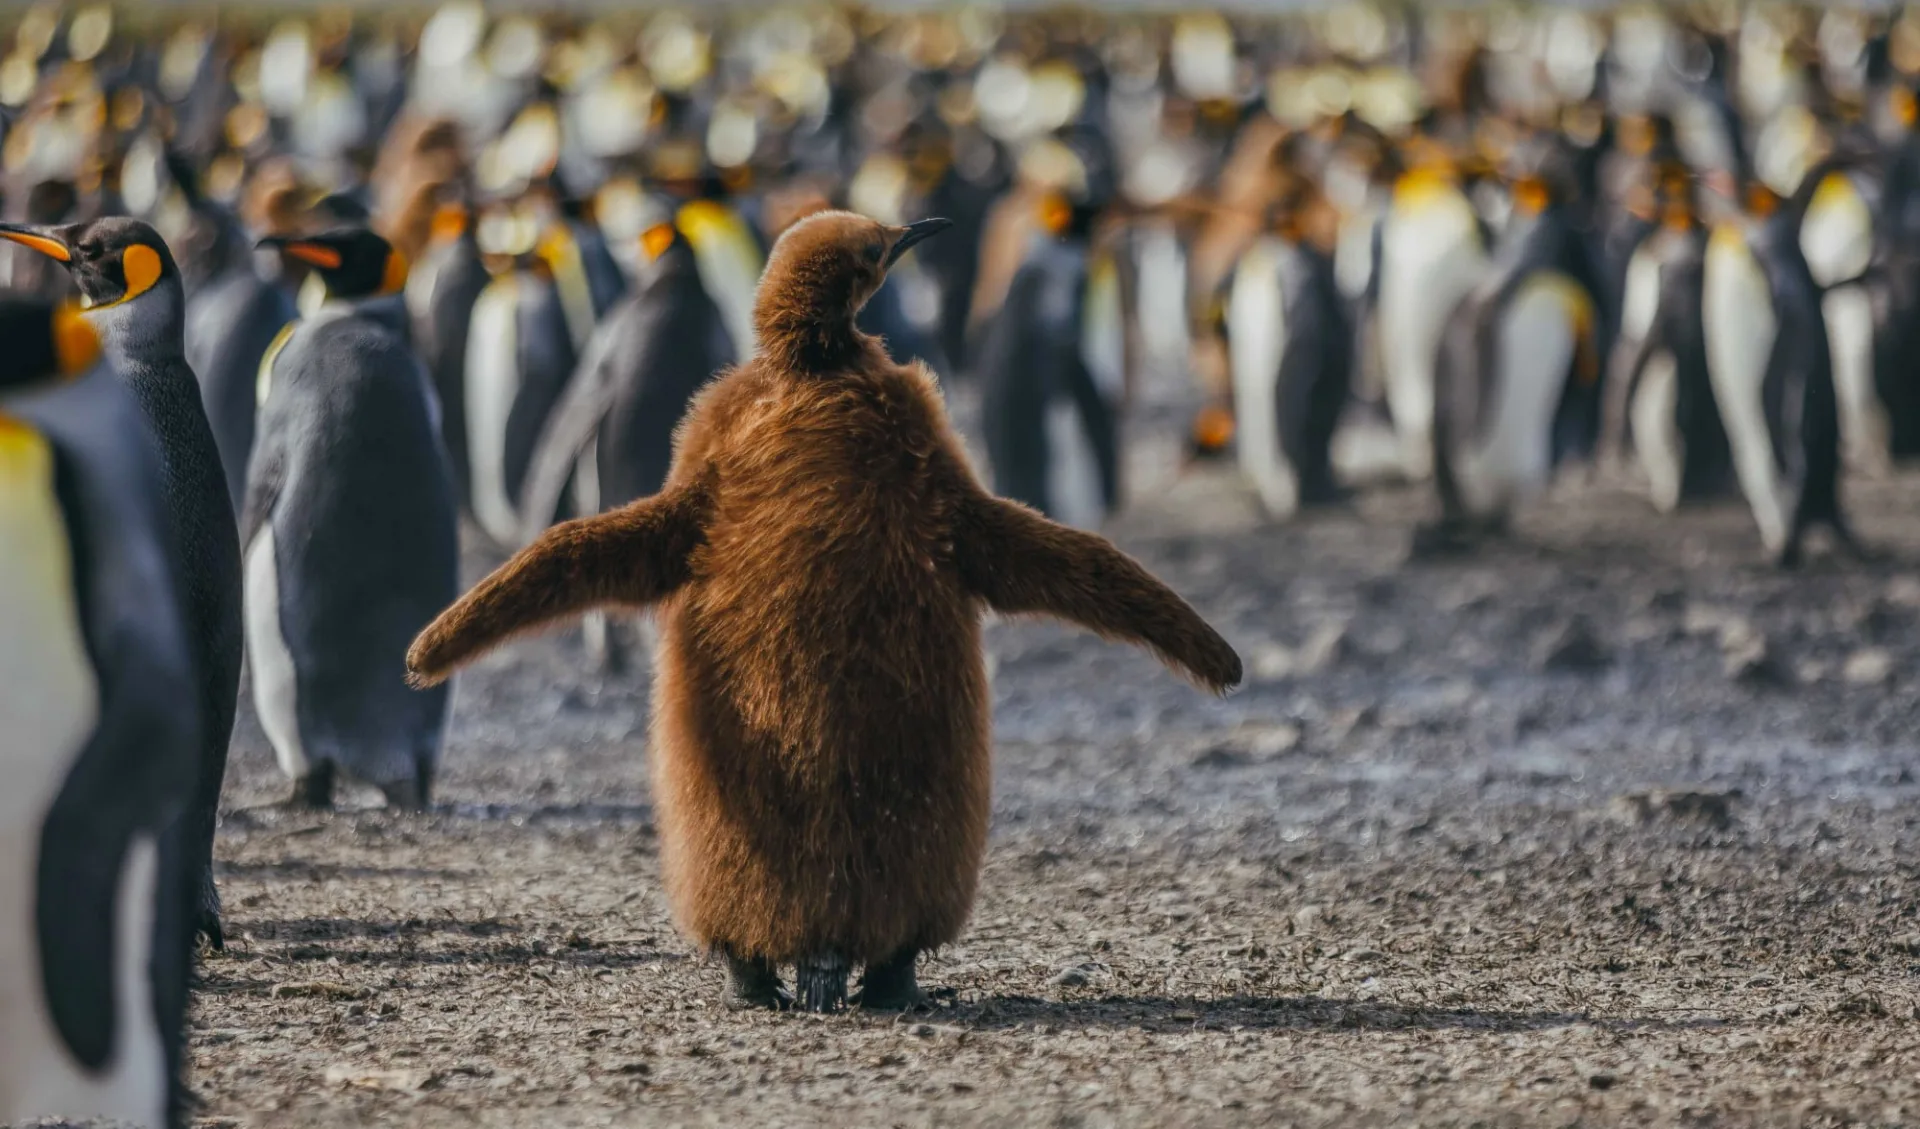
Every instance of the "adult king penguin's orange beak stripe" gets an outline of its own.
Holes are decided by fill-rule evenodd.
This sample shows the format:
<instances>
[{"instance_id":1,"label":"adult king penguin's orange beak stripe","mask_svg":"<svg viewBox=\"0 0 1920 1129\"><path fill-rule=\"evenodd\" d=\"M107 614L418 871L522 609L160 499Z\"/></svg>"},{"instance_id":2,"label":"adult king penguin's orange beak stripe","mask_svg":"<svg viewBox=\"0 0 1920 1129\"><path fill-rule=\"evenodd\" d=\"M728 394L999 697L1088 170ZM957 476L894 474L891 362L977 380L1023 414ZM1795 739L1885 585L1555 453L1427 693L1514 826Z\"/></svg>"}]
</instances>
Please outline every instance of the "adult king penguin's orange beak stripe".
<instances>
[{"instance_id":1,"label":"adult king penguin's orange beak stripe","mask_svg":"<svg viewBox=\"0 0 1920 1129\"><path fill-rule=\"evenodd\" d=\"M71 252L63 241L39 229L30 226L13 224L0 224L0 237L30 249L64 263L71 261Z\"/></svg>"},{"instance_id":2,"label":"adult king penguin's orange beak stripe","mask_svg":"<svg viewBox=\"0 0 1920 1129\"><path fill-rule=\"evenodd\" d=\"M943 218L929 218L907 225L900 236L894 242L887 256L885 265L890 267L902 257L909 249L928 238L954 226L953 221Z\"/></svg>"}]
</instances>

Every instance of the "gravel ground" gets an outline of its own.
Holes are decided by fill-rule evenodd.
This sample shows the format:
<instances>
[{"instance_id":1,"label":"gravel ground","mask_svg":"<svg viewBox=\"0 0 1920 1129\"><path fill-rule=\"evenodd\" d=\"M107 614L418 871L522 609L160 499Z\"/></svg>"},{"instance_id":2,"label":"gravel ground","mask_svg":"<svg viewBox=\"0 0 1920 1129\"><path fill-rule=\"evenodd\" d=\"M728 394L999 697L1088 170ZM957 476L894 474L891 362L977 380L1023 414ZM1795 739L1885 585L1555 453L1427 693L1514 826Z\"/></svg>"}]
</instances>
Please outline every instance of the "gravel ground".
<instances>
[{"instance_id":1,"label":"gravel ground","mask_svg":"<svg viewBox=\"0 0 1920 1129\"><path fill-rule=\"evenodd\" d=\"M604 679L585 669L574 633L520 643L483 662L460 682L439 805L425 816L390 815L357 791L335 815L292 813L258 725L242 716L218 851L233 943L206 962L191 1051L203 1126L998 1125L1891 1125L1920 1123L1920 834L1913 689L1920 651L1920 477L1850 486L1859 528L1887 552L1866 565L1820 557L1794 575L1763 568L1748 517L1732 504L1661 519L1621 488L1571 484L1526 511L1511 542L1466 558L1407 559L1424 496L1392 489L1279 529L1256 521L1247 493L1217 470L1169 478L1167 427L1144 428L1140 498L1111 531L1217 623L1248 659L1250 684L1225 702L1203 698L1138 654L1047 623L993 626L998 736L994 829L981 898L964 939L922 965L937 1006L912 1016L736 1014L717 1008L724 972L675 933L662 898L646 769L644 676Z\"/></svg>"}]
</instances>

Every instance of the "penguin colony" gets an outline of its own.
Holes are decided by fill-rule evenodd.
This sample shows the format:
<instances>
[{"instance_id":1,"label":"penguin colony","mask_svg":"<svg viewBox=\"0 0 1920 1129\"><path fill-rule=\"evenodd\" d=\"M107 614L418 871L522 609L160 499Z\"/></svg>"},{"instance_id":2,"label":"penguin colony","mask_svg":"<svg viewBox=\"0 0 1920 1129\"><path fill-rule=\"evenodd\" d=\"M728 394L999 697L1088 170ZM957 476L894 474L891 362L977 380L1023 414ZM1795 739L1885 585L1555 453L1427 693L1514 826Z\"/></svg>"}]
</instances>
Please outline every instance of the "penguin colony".
<instances>
[{"instance_id":1,"label":"penguin colony","mask_svg":"<svg viewBox=\"0 0 1920 1129\"><path fill-rule=\"evenodd\" d=\"M211 846L244 653L255 708L298 805L326 807L349 780L406 809L431 803L456 667L522 630L580 617L609 676L624 669L619 617L650 609L657 628L653 759L671 898L689 935L728 958L735 1003L837 1007L857 966L867 1007L913 1003L915 957L963 928L985 840L988 730L980 612L1048 612L1146 647L1209 690L1237 681L1238 658L1188 607L1092 532L1127 502L1128 433L1146 379L1174 368L1189 377L1186 457L1231 466L1274 521L1388 478L1430 484L1434 509L1415 550L1471 551L1572 468L1621 478L1679 522L1691 504L1744 504L1768 558L1791 566L1817 533L1857 554L1843 486L1920 454L1920 15L1792 7L1429 12L1348 7L1342 15L872 19L823 8L769 37L674 10L549 24L458 3L375 25L275 14L273 25L114 24L38 7L9 27L0 250L9 350L0 365L0 563L27 582L0 594L0 721L24 781L5 817L9 933L0 945L0 1112L178 1121L179 1035L191 939L223 942ZM977 481L928 365L979 407ZM517 556L457 599L461 519L472 543Z\"/></svg>"}]
</instances>

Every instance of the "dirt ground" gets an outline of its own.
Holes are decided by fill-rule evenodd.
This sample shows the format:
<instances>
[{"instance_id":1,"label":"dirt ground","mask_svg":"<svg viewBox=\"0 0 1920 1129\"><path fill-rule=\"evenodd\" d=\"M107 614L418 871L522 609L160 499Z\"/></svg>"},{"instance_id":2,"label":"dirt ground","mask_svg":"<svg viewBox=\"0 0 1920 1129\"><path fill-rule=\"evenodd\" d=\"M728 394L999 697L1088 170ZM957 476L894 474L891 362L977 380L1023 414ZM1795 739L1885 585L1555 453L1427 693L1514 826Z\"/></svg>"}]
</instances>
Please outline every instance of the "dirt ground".
<instances>
[{"instance_id":1,"label":"dirt ground","mask_svg":"<svg viewBox=\"0 0 1920 1129\"><path fill-rule=\"evenodd\" d=\"M1111 531L1217 623L1248 659L1249 685L1225 702L1203 698L1139 654L1048 623L993 626L998 737L994 830L980 901L963 941L923 962L922 983L945 991L932 1011L904 1016L739 1014L717 1008L724 972L675 933L661 894L646 767L644 675L606 680L584 668L573 632L518 644L486 660L460 683L439 805L425 816L389 815L358 791L336 815L292 813L258 725L243 711L218 851L233 943L207 961L191 1047L203 1126L565 1126L1895 1125L1920 1123L1920 811L1914 687L1920 648L1920 477L1849 487L1860 529L1888 554L1866 565L1820 557L1794 575L1762 568L1748 516L1733 504L1662 519L1622 488L1573 485L1528 508L1511 543L1466 558L1408 560L1409 532L1427 504L1418 491L1388 490L1282 528L1261 523L1232 476L1207 470L1169 481L1170 420L1142 427L1140 496Z\"/></svg>"}]
</instances>

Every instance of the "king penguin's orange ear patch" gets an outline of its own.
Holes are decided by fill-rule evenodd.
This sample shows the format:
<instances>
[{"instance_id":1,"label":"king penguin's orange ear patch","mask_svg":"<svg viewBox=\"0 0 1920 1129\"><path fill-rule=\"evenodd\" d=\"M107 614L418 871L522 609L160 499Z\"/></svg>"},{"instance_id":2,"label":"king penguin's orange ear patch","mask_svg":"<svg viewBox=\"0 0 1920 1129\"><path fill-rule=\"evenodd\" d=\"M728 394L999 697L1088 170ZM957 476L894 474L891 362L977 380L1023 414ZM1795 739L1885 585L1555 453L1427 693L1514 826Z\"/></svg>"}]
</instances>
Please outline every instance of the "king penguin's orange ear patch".
<instances>
[{"instance_id":1,"label":"king penguin's orange ear patch","mask_svg":"<svg viewBox=\"0 0 1920 1129\"><path fill-rule=\"evenodd\" d=\"M650 227L641 235L641 245L649 261L657 260L672 244L675 233L673 225L669 222L663 222Z\"/></svg>"},{"instance_id":2,"label":"king penguin's orange ear patch","mask_svg":"<svg viewBox=\"0 0 1920 1129\"><path fill-rule=\"evenodd\" d=\"M292 257L307 264L324 269L337 269L342 264L342 257L338 251L320 244L305 242L295 242L285 245L285 252Z\"/></svg>"},{"instance_id":3,"label":"king penguin's orange ear patch","mask_svg":"<svg viewBox=\"0 0 1920 1129\"><path fill-rule=\"evenodd\" d=\"M126 285L126 292L122 300L129 300L145 292L158 282L163 271L162 261L158 252L151 246L136 243L126 248L122 254L122 264Z\"/></svg>"}]
</instances>

